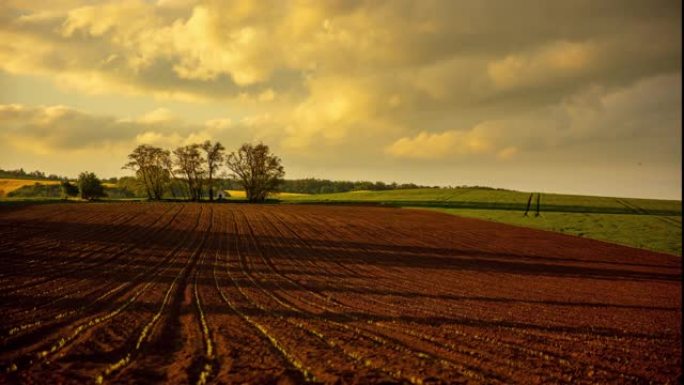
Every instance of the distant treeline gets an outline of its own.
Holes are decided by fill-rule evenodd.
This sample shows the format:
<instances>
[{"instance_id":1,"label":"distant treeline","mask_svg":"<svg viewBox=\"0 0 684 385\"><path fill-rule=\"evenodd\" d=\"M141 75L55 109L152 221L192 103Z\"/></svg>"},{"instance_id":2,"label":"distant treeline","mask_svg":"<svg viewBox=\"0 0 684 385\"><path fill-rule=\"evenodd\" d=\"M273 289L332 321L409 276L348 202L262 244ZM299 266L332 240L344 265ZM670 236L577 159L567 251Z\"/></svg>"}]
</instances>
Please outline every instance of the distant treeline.
<instances>
[{"instance_id":1,"label":"distant treeline","mask_svg":"<svg viewBox=\"0 0 684 385\"><path fill-rule=\"evenodd\" d=\"M7 197L14 198L64 198L64 193L61 184L45 184L38 182L31 185L26 185L7 193ZM118 185L104 185L104 192L106 197L112 199L121 199L140 198L144 197L144 192L137 193L130 188L130 186L124 186L122 187Z\"/></svg>"},{"instance_id":2,"label":"distant treeline","mask_svg":"<svg viewBox=\"0 0 684 385\"><path fill-rule=\"evenodd\" d=\"M16 170L8 170L0 169L0 178L25 179L31 179L54 180L59 180L66 179L65 177L52 174L47 175L43 172L38 170L27 172L22 168Z\"/></svg>"},{"instance_id":3,"label":"distant treeline","mask_svg":"<svg viewBox=\"0 0 684 385\"><path fill-rule=\"evenodd\" d=\"M365 190L379 191L385 190L428 188L439 188L439 186L424 186L411 183L407 183L403 184L365 181L336 181L324 179L310 178L298 179L285 180L280 184L279 191L291 193L314 194L339 193L352 191ZM138 195L144 196L144 191L138 190L136 178L132 177L115 178L103 179L103 182L116 184L118 188L132 192ZM237 180L224 178L218 178L215 183L219 190L241 190L242 186Z\"/></svg>"},{"instance_id":4,"label":"distant treeline","mask_svg":"<svg viewBox=\"0 0 684 385\"><path fill-rule=\"evenodd\" d=\"M338 193L353 191L364 190L380 191L387 190L426 188L439 188L439 186L423 186L412 183L396 184L398 183L387 183L380 181L375 182L365 181L334 181L325 179L309 178L301 179L285 180L280 187L281 192L315 194Z\"/></svg>"},{"instance_id":5,"label":"distant treeline","mask_svg":"<svg viewBox=\"0 0 684 385\"><path fill-rule=\"evenodd\" d=\"M365 190L378 191L404 189L429 188L439 188L439 186L425 186L409 183L404 184L362 181L336 181L312 178L285 180L280 187L280 191L291 193L314 194L339 193L352 191ZM127 176L119 178L115 177L103 179L106 194L110 198L116 199L127 198L144 198L147 194L136 178ZM60 185L37 184L24 186L7 194L8 197L60 197ZM241 185L236 180L228 179L218 179L215 184L219 190L242 190ZM180 194L181 187L172 184L170 188L178 189Z\"/></svg>"}]
</instances>

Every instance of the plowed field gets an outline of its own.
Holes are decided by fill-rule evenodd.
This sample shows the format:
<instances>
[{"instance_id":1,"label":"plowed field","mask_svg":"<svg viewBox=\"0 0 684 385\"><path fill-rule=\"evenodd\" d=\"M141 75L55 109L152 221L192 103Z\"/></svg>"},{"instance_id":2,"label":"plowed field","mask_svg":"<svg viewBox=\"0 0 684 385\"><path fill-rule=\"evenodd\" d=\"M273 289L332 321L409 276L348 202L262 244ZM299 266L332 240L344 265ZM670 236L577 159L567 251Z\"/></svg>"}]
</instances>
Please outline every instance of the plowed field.
<instances>
[{"instance_id":1,"label":"plowed field","mask_svg":"<svg viewBox=\"0 0 684 385\"><path fill-rule=\"evenodd\" d=\"M681 258L564 235L416 210L358 207L153 203L109 203L105 204L59 204L0 209L0 383L189 383L252 384L353 383L457 383L675 383L681 373Z\"/></svg>"}]
</instances>

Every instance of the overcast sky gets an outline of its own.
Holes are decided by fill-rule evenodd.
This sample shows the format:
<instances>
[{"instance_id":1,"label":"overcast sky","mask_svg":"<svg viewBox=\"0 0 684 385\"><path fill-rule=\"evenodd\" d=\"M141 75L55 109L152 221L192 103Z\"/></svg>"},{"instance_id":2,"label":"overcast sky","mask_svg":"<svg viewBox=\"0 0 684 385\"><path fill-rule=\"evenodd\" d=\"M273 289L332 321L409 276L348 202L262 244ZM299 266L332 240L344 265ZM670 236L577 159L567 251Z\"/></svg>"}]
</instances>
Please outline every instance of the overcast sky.
<instances>
[{"instance_id":1,"label":"overcast sky","mask_svg":"<svg viewBox=\"0 0 684 385\"><path fill-rule=\"evenodd\" d=\"M283 159L288 178L312 177L446 185L484 185L532 191L681 199L682 122L681 31L681 2L644 0L508 1L467 0L271 1L114 0L110 1L50 0L4 0L0 2L0 168L22 168L72 176L87 169L103 177L125 175L126 154L138 144L147 143L170 148L207 139L218 140L231 150L245 142L264 141Z\"/></svg>"}]
</instances>

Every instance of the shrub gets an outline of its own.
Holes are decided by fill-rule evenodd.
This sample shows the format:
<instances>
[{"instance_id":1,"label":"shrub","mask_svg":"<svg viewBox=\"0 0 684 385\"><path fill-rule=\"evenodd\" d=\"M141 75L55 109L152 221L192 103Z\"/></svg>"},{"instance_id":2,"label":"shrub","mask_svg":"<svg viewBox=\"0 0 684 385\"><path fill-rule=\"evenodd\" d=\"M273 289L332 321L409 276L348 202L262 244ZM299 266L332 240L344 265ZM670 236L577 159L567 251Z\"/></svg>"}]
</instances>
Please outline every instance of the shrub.
<instances>
[{"instance_id":1,"label":"shrub","mask_svg":"<svg viewBox=\"0 0 684 385\"><path fill-rule=\"evenodd\" d=\"M104 189L101 182L94 173L90 172L83 172L79 175L78 182L78 186L80 193L82 199L93 200L102 197L106 196Z\"/></svg>"}]
</instances>

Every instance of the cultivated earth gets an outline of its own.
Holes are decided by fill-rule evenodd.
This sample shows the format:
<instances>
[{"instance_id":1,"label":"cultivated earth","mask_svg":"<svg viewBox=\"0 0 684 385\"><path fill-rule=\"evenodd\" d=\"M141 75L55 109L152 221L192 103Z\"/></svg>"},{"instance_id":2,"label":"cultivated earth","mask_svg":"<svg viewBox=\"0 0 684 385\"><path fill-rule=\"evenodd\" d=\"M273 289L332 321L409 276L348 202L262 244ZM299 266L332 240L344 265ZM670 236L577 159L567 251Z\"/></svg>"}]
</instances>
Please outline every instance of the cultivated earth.
<instances>
[{"instance_id":1,"label":"cultivated earth","mask_svg":"<svg viewBox=\"0 0 684 385\"><path fill-rule=\"evenodd\" d=\"M0 383L218 383L222 384L381 383L497 383L675 383L681 373L681 258L571 236L424 211L386 208L278 205L148 203L107 203L103 204L60 204L0 207Z\"/></svg>"}]
</instances>

